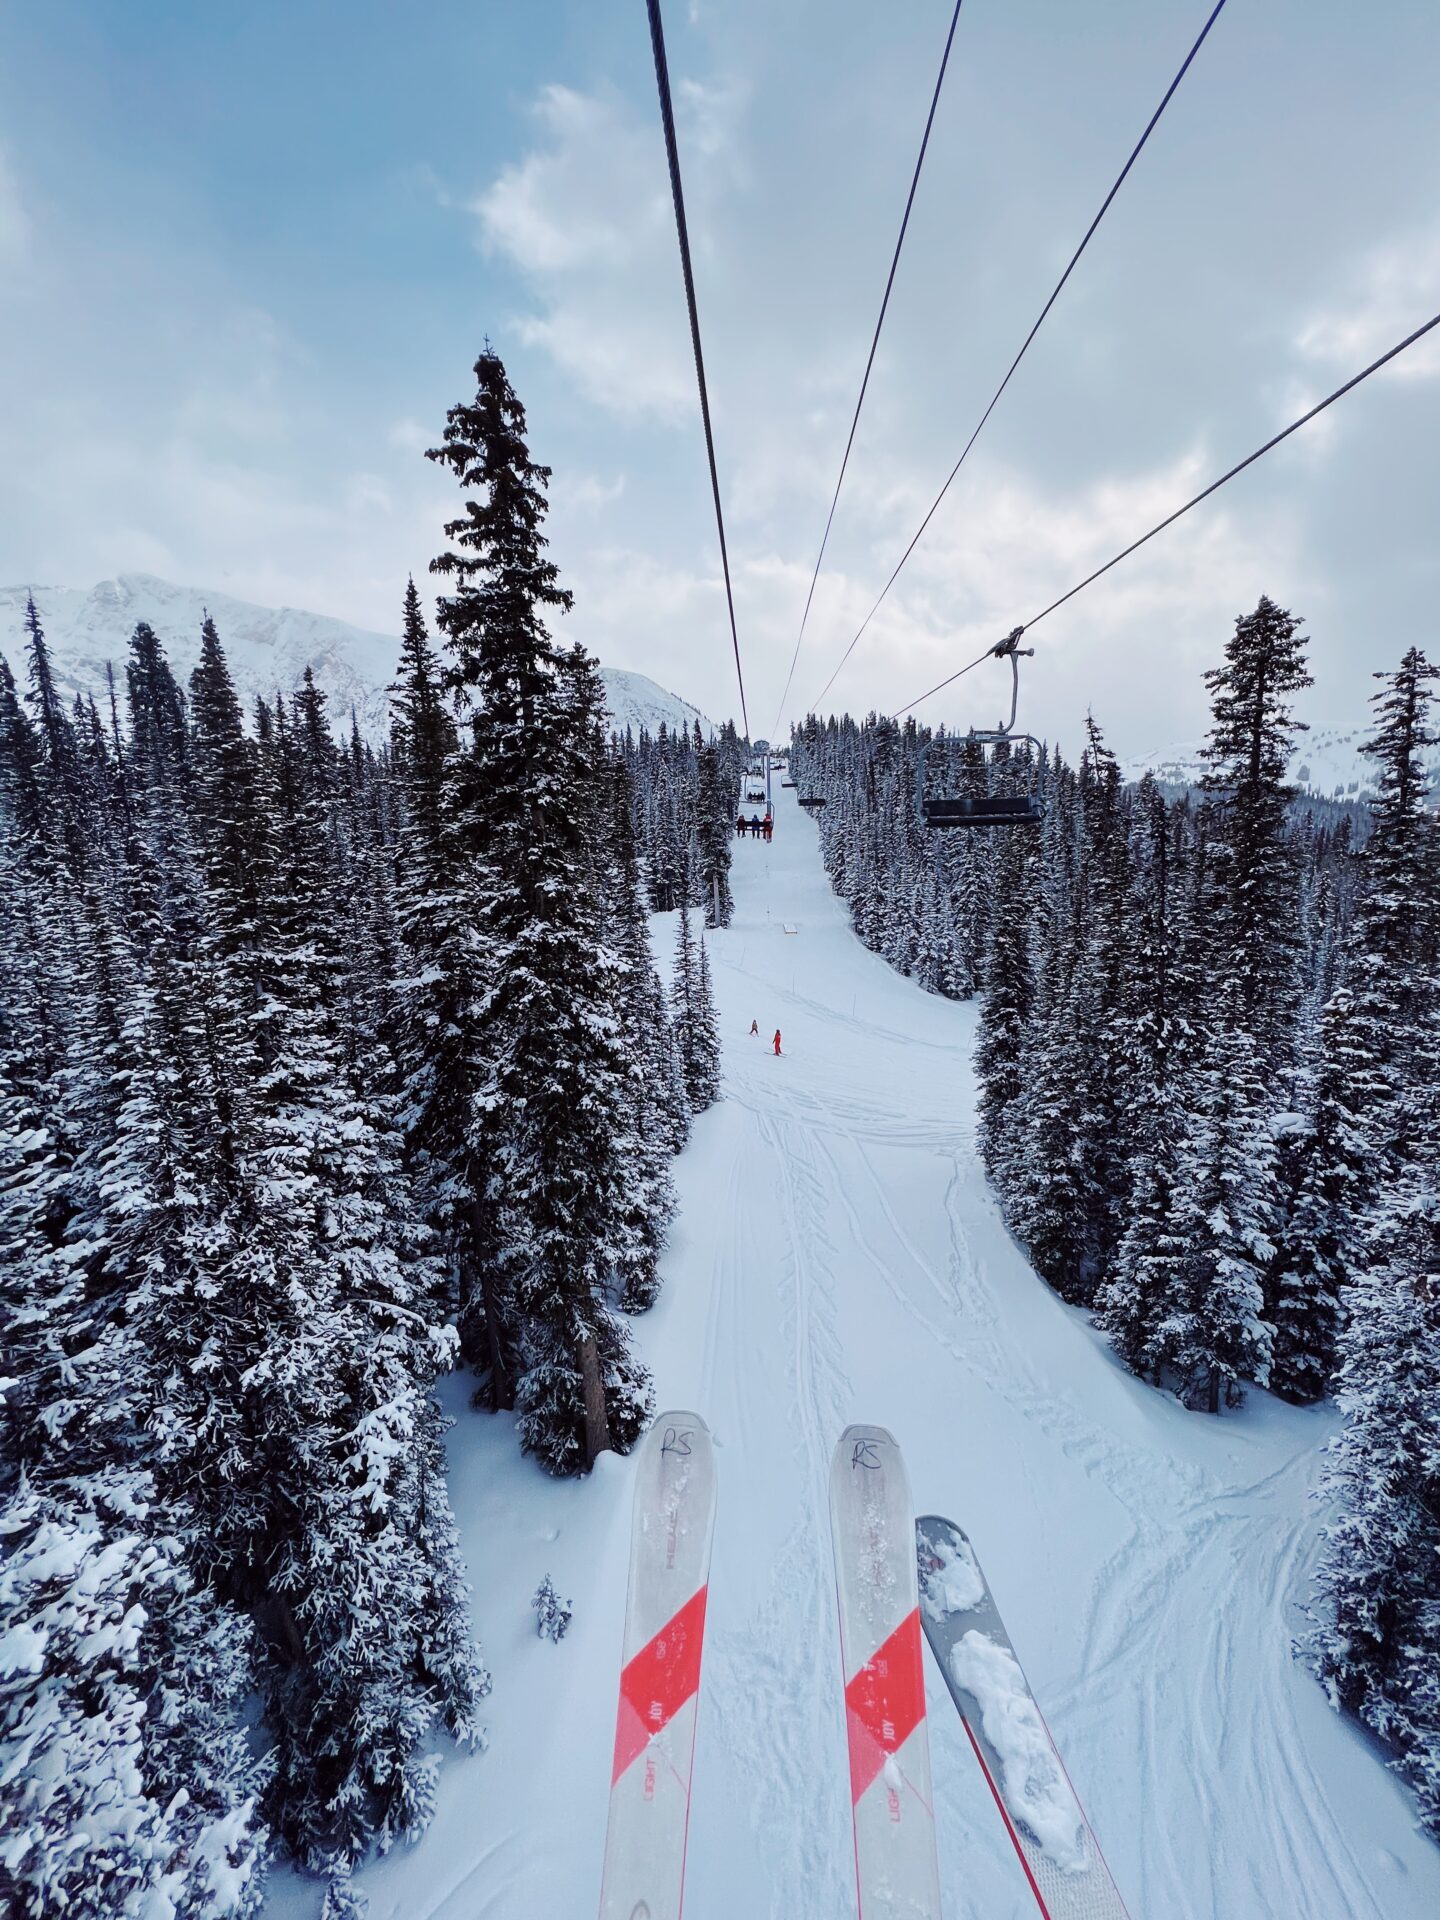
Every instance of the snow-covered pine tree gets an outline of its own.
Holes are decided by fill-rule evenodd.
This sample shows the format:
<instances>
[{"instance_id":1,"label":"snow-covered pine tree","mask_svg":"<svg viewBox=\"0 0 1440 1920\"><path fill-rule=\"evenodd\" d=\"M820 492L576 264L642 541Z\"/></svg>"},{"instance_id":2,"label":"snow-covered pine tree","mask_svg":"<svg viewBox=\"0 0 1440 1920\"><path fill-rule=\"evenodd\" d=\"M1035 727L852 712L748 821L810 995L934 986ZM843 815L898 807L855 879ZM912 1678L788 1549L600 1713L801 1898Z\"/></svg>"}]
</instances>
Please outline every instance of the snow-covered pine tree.
<instances>
[{"instance_id":1,"label":"snow-covered pine tree","mask_svg":"<svg viewBox=\"0 0 1440 1920\"><path fill-rule=\"evenodd\" d=\"M463 514L445 528L456 545L431 563L452 585L436 613L449 648L448 676L470 734L469 764L456 774L468 782L478 934L486 950L487 981L477 1036L483 1059L468 1130L488 1177L482 1260L513 1327L518 1369L516 1400L522 1444L555 1473L585 1469L605 1446L627 1450L644 1427L649 1384L607 1295L620 1258L626 1065L615 1016L619 962L601 938L603 911L592 884L585 808L595 800L602 700L595 671L585 655L563 655L545 627L545 613L570 607L542 535L549 472L529 457L524 413L497 354L487 348L476 364L476 398L449 410L443 445L430 451L468 491Z\"/></svg>"},{"instance_id":2,"label":"snow-covered pine tree","mask_svg":"<svg viewBox=\"0 0 1440 1920\"><path fill-rule=\"evenodd\" d=\"M1190 944L1185 919L1184 855L1185 809L1177 806L1174 819L1151 774L1144 776L1134 800L1135 830L1124 942L1127 965L1121 1000L1117 1070L1120 1106L1116 1131L1126 1157L1122 1230L1112 1267L1096 1295L1097 1321L1132 1372L1155 1378L1154 1337L1174 1292L1185 1248L1174 1213L1181 1145L1190 1131L1184 1096L1190 1052L1185 961Z\"/></svg>"},{"instance_id":3,"label":"snow-covered pine tree","mask_svg":"<svg viewBox=\"0 0 1440 1920\"><path fill-rule=\"evenodd\" d=\"M406 584L400 664L391 692L393 780L401 806L396 855L397 911L403 958L396 986L398 1064L401 1082L399 1114L409 1161L428 1216L443 1236L455 1267L457 1319L463 1357L485 1380L494 1411L513 1405L514 1346L490 1252L493 1228L488 1163L473 1124L473 1100L484 1069L482 1010L486 983L485 954L474 933L477 916L475 849L481 822L474 756L462 749L413 579Z\"/></svg>"},{"instance_id":4,"label":"snow-covered pine tree","mask_svg":"<svg viewBox=\"0 0 1440 1920\"><path fill-rule=\"evenodd\" d=\"M1322 1010L1318 1038L1318 1065L1311 1102L1295 1150L1299 1164L1294 1194L1277 1237L1277 1250L1267 1284L1275 1330L1271 1386L1284 1397L1301 1403L1317 1400L1328 1391L1340 1325L1342 1294L1351 1281L1357 1230L1365 1198L1372 1189L1362 1117L1374 1096L1374 1065L1359 1038L1351 994L1342 986Z\"/></svg>"},{"instance_id":5,"label":"snow-covered pine tree","mask_svg":"<svg viewBox=\"0 0 1440 1920\"><path fill-rule=\"evenodd\" d=\"M728 927L734 910L729 879L733 837L733 785L716 746L697 744L695 749L698 765L695 829L698 879L705 915L705 925L711 929Z\"/></svg>"},{"instance_id":6,"label":"snow-covered pine tree","mask_svg":"<svg viewBox=\"0 0 1440 1920\"><path fill-rule=\"evenodd\" d=\"M1077 973L1085 939L1084 906L1078 878L1082 838L1075 782L1065 780L1054 783L1034 862L1032 909L1023 930L1033 988L1014 1045L1013 1089L987 1161L1009 1224L1026 1246L1036 1270L1052 1285L1066 1285L1077 1298L1083 1254L1088 1173L1080 1149L1085 1068L1076 1018ZM1023 837L1011 829L1006 839ZM987 1118L982 1095L982 1126ZM982 1014L982 1035L989 1019Z\"/></svg>"},{"instance_id":7,"label":"snow-covered pine tree","mask_svg":"<svg viewBox=\"0 0 1440 1920\"><path fill-rule=\"evenodd\" d=\"M688 1033L690 1071L686 1078L693 1111L700 1113L719 1099L721 1044L708 949L702 932L697 942L694 1017Z\"/></svg>"},{"instance_id":8,"label":"snow-covered pine tree","mask_svg":"<svg viewBox=\"0 0 1440 1920\"><path fill-rule=\"evenodd\" d=\"M1433 688L1440 671L1420 649L1411 647L1395 672L1376 675L1382 689L1372 698L1376 730L1362 750L1377 763L1377 790L1371 834L1359 859L1360 879L1352 938L1345 956L1345 979L1352 994L1357 1046L1372 1064L1371 1097L1366 1101L1364 1120L1376 1178L1405 1170L1410 1158L1411 1108L1426 1091L1415 1056L1440 992L1440 833L1428 798L1423 754L1438 738L1428 721Z\"/></svg>"},{"instance_id":9,"label":"snow-covered pine tree","mask_svg":"<svg viewBox=\"0 0 1440 1920\"><path fill-rule=\"evenodd\" d=\"M1418 1043L1430 1066L1429 1094L1411 1112L1411 1158L1378 1207L1362 1267L1346 1293L1347 1314L1334 1390L1347 1422L1334 1449L1327 1485L1340 1510L1329 1527L1318 1580L1323 1622L1314 1642L1317 1665L1335 1703L1358 1716L1385 1741L1414 1787L1426 1827L1440 1837L1440 1606L1435 1573L1440 1557L1440 1094L1440 1030L1432 1019Z\"/></svg>"},{"instance_id":10,"label":"snow-covered pine tree","mask_svg":"<svg viewBox=\"0 0 1440 1920\"><path fill-rule=\"evenodd\" d=\"M17 704L8 670L0 667L0 1272L4 1277L5 1444L0 1447L0 1635L18 1652L0 1689L0 1771L10 1783L0 1815L0 1876L17 1914L105 1916L180 1911L208 1920L255 1911L265 1848L253 1806L261 1774L238 1713L248 1682L248 1630L191 1583L174 1534L185 1527L185 1500L159 1505L154 1496L144 1363L132 1319L121 1227L133 1196L112 1183L115 1130L132 1108L145 1062L133 1042L130 1021L139 984L122 929L117 847L101 819L110 802L95 783L64 787L69 740L52 711L52 729L34 730Z\"/></svg>"},{"instance_id":11,"label":"snow-covered pine tree","mask_svg":"<svg viewBox=\"0 0 1440 1920\"><path fill-rule=\"evenodd\" d=\"M1069 1301L1088 1304L1107 1273L1116 1238L1114 1197L1124 1186L1124 1148L1121 1140L1118 1060L1124 1023L1121 1009L1127 864L1117 765L1092 719L1078 782L1052 776L1050 813L1042 836L1043 880L1035 932L1041 958L1035 1003L1023 1058L1023 1087L1015 1103L1004 1185L1008 1219L1030 1252L1037 1271Z\"/></svg>"},{"instance_id":12,"label":"snow-covered pine tree","mask_svg":"<svg viewBox=\"0 0 1440 1920\"><path fill-rule=\"evenodd\" d=\"M937 835L940 843L937 855L950 903L953 932L952 998L969 999L980 989L987 943L995 850L991 836L968 831ZM976 742L961 740L954 751L954 789L961 794L981 795L985 792L986 776L982 750Z\"/></svg>"},{"instance_id":13,"label":"snow-covered pine tree","mask_svg":"<svg viewBox=\"0 0 1440 1920\"><path fill-rule=\"evenodd\" d=\"M1183 1250L1170 1295L1162 1302L1151 1344L1154 1371L1172 1384L1186 1405L1213 1413L1242 1400L1244 1380L1268 1384L1275 1330L1264 1318L1266 1275L1274 1258L1277 1203L1274 1141L1269 1122L1269 1089L1256 1045L1243 1022L1244 984L1234 978L1216 999L1206 1051L1195 1073L1194 1134L1182 1149L1173 1211Z\"/></svg>"},{"instance_id":14,"label":"snow-covered pine tree","mask_svg":"<svg viewBox=\"0 0 1440 1920\"><path fill-rule=\"evenodd\" d=\"M617 1020L628 1064L627 1137L621 1148L627 1174L624 1191L622 1255L618 1277L621 1303L628 1312L642 1311L653 1303L659 1292L658 1262L675 1208L675 1193L668 1162L688 1133L689 1109L681 1085L677 1102L671 1072L675 1041L649 942L632 817L630 778L623 756L616 753L609 762L609 843L612 865L608 937L621 965L617 985Z\"/></svg>"},{"instance_id":15,"label":"snow-covered pine tree","mask_svg":"<svg viewBox=\"0 0 1440 1920\"><path fill-rule=\"evenodd\" d=\"M254 748L243 736L218 634L205 639L192 756L203 882L198 966L158 936L151 946L157 988L145 1002L160 1061L190 1057L181 1085L161 1073L133 1090L108 1177L133 1198L123 1214L136 1324L150 1364L161 1489L195 1509L185 1544L192 1565L225 1603L253 1615L259 1629L258 1682L271 1740L264 1807L275 1830L301 1859L344 1876L372 1840L417 1832L429 1814L435 1769L426 1751L437 1725L468 1739L485 1678L474 1663L456 1544L443 1484L433 1379L449 1358L450 1336L426 1309L437 1293L428 1241L411 1208L394 1135L372 1109L345 1053L336 832L338 769L318 690L302 688L292 721L278 698ZM250 871L240 875L233 839L243 827Z\"/></svg>"},{"instance_id":16,"label":"snow-covered pine tree","mask_svg":"<svg viewBox=\"0 0 1440 1920\"><path fill-rule=\"evenodd\" d=\"M1005 830L996 858L994 903L990 939L985 964L985 990L978 1027L975 1060L980 1089L978 1139L991 1178L1001 1178L1007 1144L1007 1119L1023 1085L1021 1062L1027 1025L1033 1008L1034 982L1030 950L1036 851L1027 834L1017 829Z\"/></svg>"},{"instance_id":17,"label":"snow-covered pine tree","mask_svg":"<svg viewBox=\"0 0 1440 1920\"><path fill-rule=\"evenodd\" d=\"M1364 1238L1352 1231L1341 1253L1352 1279L1345 1291L1334 1391L1347 1421L1334 1450L1328 1485L1341 1511L1329 1529L1318 1581L1323 1621L1314 1643L1317 1662L1335 1703L1357 1715L1387 1742L1415 1789L1426 1826L1440 1835L1440 1615L1435 1570L1440 1561L1440 980L1440 831L1429 808L1421 752L1435 740L1427 724L1435 667L1413 647L1376 697L1377 729L1368 747L1381 767L1373 833L1363 853L1361 888L1348 964L1353 1002L1350 1031L1364 1079L1346 1090L1361 1106L1366 1171L1377 1194Z\"/></svg>"},{"instance_id":18,"label":"snow-covered pine tree","mask_svg":"<svg viewBox=\"0 0 1440 1920\"><path fill-rule=\"evenodd\" d=\"M56 687L40 614L32 594L28 596L25 617L30 695L43 754L48 803L55 816L55 839L63 847L70 870L78 877L84 870L88 846L84 810L84 785L75 728Z\"/></svg>"},{"instance_id":19,"label":"snow-covered pine tree","mask_svg":"<svg viewBox=\"0 0 1440 1920\"><path fill-rule=\"evenodd\" d=\"M670 984L670 1000L678 1050L689 1101L694 1112L689 1089L697 1068L697 1051L693 1037L697 1018L698 982L698 963L694 931L688 908L683 907L678 911Z\"/></svg>"},{"instance_id":20,"label":"snow-covered pine tree","mask_svg":"<svg viewBox=\"0 0 1440 1920\"><path fill-rule=\"evenodd\" d=\"M532 1607L536 1615L536 1629L539 1637L558 1643L564 1636L572 1617L572 1604L557 1594L551 1578L547 1573L543 1578L532 1599Z\"/></svg>"},{"instance_id":21,"label":"snow-covered pine tree","mask_svg":"<svg viewBox=\"0 0 1440 1920\"><path fill-rule=\"evenodd\" d=\"M8 1644L22 1651L0 1688L0 1763L8 1784L0 1810L0 1884L15 1920L42 1920L61 1912L78 1920L144 1920L156 1913L183 1914L197 1920L240 1920L259 1911L266 1838L255 1817L254 1795L263 1775L238 1714L248 1677L246 1625L195 1588L154 1506L149 1476L113 1463L85 1468L77 1461L72 1472L28 1478L6 1500L0 1520L0 1619Z\"/></svg>"},{"instance_id":22,"label":"snow-covered pine tree","mask_svg":"<svg viewBox=\"0 0 1440 1920\"><path fill-rule=\"evenodd\" d=\"M1212 856L1217 910L1211 929L1214 978L1239 985L1231 1005L1254 1039L1263 1074L1284 1078L1294 1070L1294 1025L1299 1008L1299 860L1285 825L1292 792L1285 775L1296 733L1306 730L1293 716L1289 696L1311 685L1300 620L1262 595L1254 613L1237 619L1223 666L1205 675L1212 698L1212 725L1203 756L1208 765L1204 786L1215 795Z\"/></svg>"}]
</instances>

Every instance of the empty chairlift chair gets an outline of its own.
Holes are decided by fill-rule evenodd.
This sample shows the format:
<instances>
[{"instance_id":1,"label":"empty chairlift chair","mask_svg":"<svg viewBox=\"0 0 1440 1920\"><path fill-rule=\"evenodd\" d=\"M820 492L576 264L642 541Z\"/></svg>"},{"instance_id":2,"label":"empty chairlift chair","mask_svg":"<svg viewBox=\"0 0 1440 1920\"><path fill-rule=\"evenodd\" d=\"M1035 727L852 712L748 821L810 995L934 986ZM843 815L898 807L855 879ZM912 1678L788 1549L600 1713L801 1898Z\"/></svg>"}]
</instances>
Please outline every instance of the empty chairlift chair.
<instances>
[{"instance_id":1,"label":"empty chairlift chair","mask_svg":"<svg viewBox=\"0 0 1440 1920\"><path fill-rule=\"evenodd\" d=\"M927 766L933 742L927 742L920 751L916 776L916 810L926 826L938 830L1038 825L1043 817L1043 805L1037 792L995 793L969 793L934 791L927 788ZM1039 757L1041 744L1028 734L1017 735L1013 733L1018 703L1018 654L1034 652L1017 647L1024 628L1017 628L991 651L997 657L1009 659L1012 670L1012 706L1008 722L992 730L973 729L959 739L979 750L979 765L985 769L987 780L996 763L994 750L1001 745L1031 747Z\"/></svg>"}]
</instances>

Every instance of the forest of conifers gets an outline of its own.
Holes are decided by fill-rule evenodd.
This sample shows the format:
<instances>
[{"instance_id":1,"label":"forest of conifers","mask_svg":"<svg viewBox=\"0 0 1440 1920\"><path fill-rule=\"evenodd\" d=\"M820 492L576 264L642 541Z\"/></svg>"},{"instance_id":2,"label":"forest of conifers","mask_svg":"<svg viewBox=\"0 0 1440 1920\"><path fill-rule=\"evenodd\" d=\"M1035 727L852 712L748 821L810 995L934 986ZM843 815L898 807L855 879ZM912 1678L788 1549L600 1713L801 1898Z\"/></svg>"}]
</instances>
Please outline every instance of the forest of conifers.
<instances>
[{"instance_id":1,"label":"forest of conifers","mask_svg":"<svg viewBox=\"0 0 1440 1920\"><path fill-rule=\"evenodd\" d=\"M487 350L432 455L459 484L432 638L411 582L386 742L368 742L312 680L242 713L214 622L184 688L144 623L108 686L62 699L36 604L0 681L0 1640L0 1896L25 1916L253 1915L273 1852L326 1874L328 1920L358 1913L349 1873L369 1848L423 1829L435 1799L435 1734L478 1741L489 1674L475 1645L445 1475L437 1378L463 1364L478 1408L509 1411L519 1444L552 1473L585 1472L603 1447L629 1449L653 1408L628 1321L655 1301L674 1197L669 1163L719 1089L719 1041L703 930L728 924L734 803L748 748L733 729L610 737L596 664L549 631L570 604L542 538L547 484L501 361ZM939 739L927 760L953 788L1022 787L1044 798L1040 829L929 833L915 806L919 726L810 718L792 740L793 773L820 812L823 856L860 939L932 993L980 1001L981 1146L1007 1219L1040 1275L1102 1328L1121 1363L1203 1415L1224 1413L1252 1385L1342 1410L1309 1655L1335 1700L1380 1736L1440 1828L1440 849L1422 770L1434 669L1415 647L1380 682L1373 718L1374 803L1316 816L1284 784L1307 667L1298 622L1263 599L1212 672L1208 777L1193 793L1126 784L1093 722L1078 766ZM649 916L676 910L673 964L662 986Z\"/></svg>"},{"instance_id":2,"label":"forest of conifers","mask_svg":"<svg viewBox=\"0 0 1440 1920\"><path fill-rule=\"evenodd\" d=\"M556 1474L583 1471L603 1445L629 1448L652 1408L626 1320L652 1303L674 1198L668 1163L718 1089L718 1041L703 937L682 913L669 992L652 962L648 913L694 894L728 917L731 816L742 751L735 737L610 740L594 662L550 638L542 617L567 605L540 537L548 473L529 460L521 406L489 353L436 453L466 492L442 556L437 646L410 584L388 744L337 739L315 680L242 715L213 621L186 689L144 623L111 686L68 704L57 693L42 612L31 602L17 681L0 659L0 1642L0 1907L33 1916L244 1916L259 1907L266 1854L277 1847L328 1875L330 1920L352 1911L348 1872L368 1847L423 1828L434 1797L434 1732L474 1741L489 1678L476 1649L445 1479L437 1375L466 1361L483 1406L513 1409L519 1443Z\"/></svg>"},{"instance_id":3,"label":"forest of conifers","mask_svg":"<svg viewBox=\"0 0 1440 1920\"><path fill-rule=\"evenodd\" d=\"M1151 776L1127 787L1094 719L1077 768L1053 754L989 754L961 738L926 754L954 791L1040 791L1046 809L1040 829L928 832L915 806L922 729L885 719L807 721L796 736L794 768L819 798L826 865L863 942L935 993L980 1000L981 1147L1008 1222L1038 1272L1068 1301L1088 1309L1129 1368L1209 1414L1238 1404L1249 1381L1300 1403L1333 1395L1346 1418L1326 1476L1338 1506L1321 1563L1310 1652L1333 1698L1373 1728L1415 1785L1426 1822L1440 1831L1440 824L1424 777L1435 666L1414 646L1379 681L1367 751L1376 797L1323 822L1284 783L1297 733L1293 697L1310 684L1299 622L1265 598L1236 628L1208 682L1214 712L1201 788L1166 795Z\"/></svg>"}]
</instances>

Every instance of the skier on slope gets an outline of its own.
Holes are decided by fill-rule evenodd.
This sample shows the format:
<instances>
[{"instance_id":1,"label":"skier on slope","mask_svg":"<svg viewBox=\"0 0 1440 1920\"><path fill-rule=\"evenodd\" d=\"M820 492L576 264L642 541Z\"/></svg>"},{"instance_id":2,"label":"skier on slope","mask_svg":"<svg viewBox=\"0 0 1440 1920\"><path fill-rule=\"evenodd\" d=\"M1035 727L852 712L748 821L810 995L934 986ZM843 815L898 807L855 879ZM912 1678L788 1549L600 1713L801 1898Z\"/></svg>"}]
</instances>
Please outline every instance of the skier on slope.
<instances>
[{"instance_id":1,"label":"skier on slope","mask_svg":"<svg viewBox=\"0 0 1440 1920\"><path fill-rule=\"evenodd\" d=\"M781 1054L781 1031L777 1028L774 1035L773 1044L774 1055L778 1058Z\"/></svg>"},{"instance_id":2,"label":"skier on slope","mask_svg":"<svg viewBox=\"0 0 1440 1920\"><path fill-rule=\"evenodd\" d=\"M751 1036L759 1037L758 1020L752 1019L751 1027L749 1031Z\"/></svg>"}]
</instances>

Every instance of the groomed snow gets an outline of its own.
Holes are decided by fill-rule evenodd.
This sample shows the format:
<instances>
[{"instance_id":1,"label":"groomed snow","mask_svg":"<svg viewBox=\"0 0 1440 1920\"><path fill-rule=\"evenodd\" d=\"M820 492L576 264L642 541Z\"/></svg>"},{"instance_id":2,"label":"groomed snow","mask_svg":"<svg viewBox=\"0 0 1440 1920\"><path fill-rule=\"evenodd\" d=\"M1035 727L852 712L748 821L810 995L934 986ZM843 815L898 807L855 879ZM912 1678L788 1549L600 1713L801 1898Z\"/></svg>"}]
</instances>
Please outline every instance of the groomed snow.
<instances>
[{"instance_id":1,"label":"groomed snow","mask_svg":"<svg viewBox=\"0 0 1440 1920\"><path fill-rule=\"evenodd\" d=\"M1084 1318L1045 1290L1001 1226L974 1149L973 1011L926 996L858 946L820 868L814 826L777 785L775 841L735 844L736 926L710 940L725 1035L726 1100L702 1119L677 1171L682 1203L660 1303L636 1328L663 1407L694 1407L715 1430L719 1497L685 1910L690 1920L839 1920L855 1913L843 1712L827 1510L829 1449L849 1421L885 1424L904 1446L918 1510L949 1514L970 1533L1050 1728L1132 1915L1192 1920L1426 1920L1440 1911L1440 1851L1418 1834L1405 1792L1291 1656L1325 1508L1312 1497L1333 1415L1255 1397L1237 1418L1194 1415L1122 1373ZM459 1378L448 1381L453 1499L476 1591L476 1623L495 1676L487 1753L446 1759L431 1833L365 1870L373 1920L583 1920L597 1911L625 1584L632 1468L607 1456L588 1483L554 1483L518 1458L507 1422L470 1414ZM1032 1899L939 1676L929 1673L937 1820L948 1920L1031 1920ZM546 1571L575 1603L574 1624L559 1646L537 1639L530 1599ZM277 1875L270 1920L314 1920L315 1886ZM747 1031L784 1031L782 1059Z\"/></svg>"}]
</instances>

